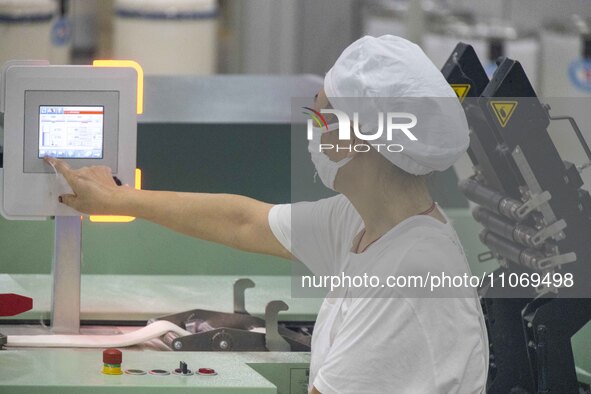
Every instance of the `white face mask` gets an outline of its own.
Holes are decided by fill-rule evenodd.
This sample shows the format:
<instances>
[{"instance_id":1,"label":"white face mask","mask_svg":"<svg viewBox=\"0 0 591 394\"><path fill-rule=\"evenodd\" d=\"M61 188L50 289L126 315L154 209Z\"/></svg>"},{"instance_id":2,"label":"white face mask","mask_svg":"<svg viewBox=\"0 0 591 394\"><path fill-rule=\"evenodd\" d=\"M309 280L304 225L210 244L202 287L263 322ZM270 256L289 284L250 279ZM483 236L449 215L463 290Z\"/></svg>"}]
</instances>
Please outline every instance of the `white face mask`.
<instances>
[{"instance_id":1,"label":"white face mask","mask_svg":"<svg viewBox=\"0 0 591 394\"><path fill-rule=\"evenodd\" d=\"M313 137L309 142L308 149L311 155L311 159L315 166L317 175L318 175L325 186L333 190L334 190L334 182L339 169L348 163L353 157L348 157L336 162L332 161L328 156L320 151L321 137L323 133L333 131L338 129L338 123L330 124L327 131L325 128L313 127Z\"/></svg>"}]
</instances>

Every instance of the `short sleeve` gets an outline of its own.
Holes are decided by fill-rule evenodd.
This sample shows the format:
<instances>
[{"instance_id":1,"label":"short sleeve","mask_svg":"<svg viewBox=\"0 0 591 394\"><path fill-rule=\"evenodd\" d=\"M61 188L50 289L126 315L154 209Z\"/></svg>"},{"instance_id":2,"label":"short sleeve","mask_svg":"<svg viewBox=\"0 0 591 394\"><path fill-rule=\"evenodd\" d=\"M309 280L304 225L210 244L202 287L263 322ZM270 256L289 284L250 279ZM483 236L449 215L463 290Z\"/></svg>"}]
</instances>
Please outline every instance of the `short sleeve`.
<instances>
[{"instance_id":1,"label":"short sleeve","mask_svg":"<svg viewBox=\"0 0 591 394\"><path fill-rule=\"evenodd\" d=\"M338 271L338 263L343 250L350 242L352 230L350 225L351 221L352 209L347 199L341 195L313 202L300 202L292 204L274 205L269 212L268 219L271 230L277 239L295 258L303 263L316 275L330 275Z\"/></svg>"},{"instance_id":2,"label":"short sleeve","mask_svg":"<svg viewBox=\"0 0 591 394\"><path fill-rule=\"evenodd\" d=\"M269 212L268 219L271 230L281 245L291 253L292 253L291 240L291 204L281 204L277 205L274 205Z\"/></svg>"}]
</instances>

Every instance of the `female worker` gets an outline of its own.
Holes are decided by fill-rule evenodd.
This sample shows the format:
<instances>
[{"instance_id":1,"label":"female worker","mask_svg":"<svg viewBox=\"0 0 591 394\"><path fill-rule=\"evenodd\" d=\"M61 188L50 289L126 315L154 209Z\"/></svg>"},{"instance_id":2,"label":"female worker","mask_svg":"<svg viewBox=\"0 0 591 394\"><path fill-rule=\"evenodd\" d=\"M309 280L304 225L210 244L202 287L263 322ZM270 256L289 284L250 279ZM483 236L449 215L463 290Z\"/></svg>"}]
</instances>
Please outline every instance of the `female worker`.
<instances>
[{"instance_id":1,"label":"female worker","mask_svg":"<svg viewBox=\"0 0 591 394\"><path fill-rule=\"evenodd\" d=\"M445 215L433 201L426 186L425 175L448 169L468 147L468 129L455 94L443 77L418 46L395 36L363 37L346 49L325 77L324 86L315 99L315 112L324 109L351 110L348 98L362 98L361 113L371 109L384 110L379 98L407 97L430 100L425 110L411 104L419 113L413 128L408 130L415 139L401 133L403 150L375 149L376 144L359 131L343 141L336 116L327 116L324 129L314 128L309 149L319 177L326 186L338 192L337 196L323 200L275 206L238 195L142 191L115 185L109 167L91 167L73 170L63 161L47 158L67 180L74 193L60 197L61 202L83 213L133 216L154 222L185 234L251 252L268 254L301 261L315 274L330 275L370 273L380 278L441 272L458 275L469 272L465 256L454 231ZM388 286L357 288L343 287L332 289L325 299L318 316L313 334L309 389L311 393L480 393L485 391L488 359L486 332L476 290L469 288L447 297L425 296L415 289ZM369 150L327 149L358 144L373 146ZM448 109L429 98L447 100Z\"/></svg>"}]
</instances>

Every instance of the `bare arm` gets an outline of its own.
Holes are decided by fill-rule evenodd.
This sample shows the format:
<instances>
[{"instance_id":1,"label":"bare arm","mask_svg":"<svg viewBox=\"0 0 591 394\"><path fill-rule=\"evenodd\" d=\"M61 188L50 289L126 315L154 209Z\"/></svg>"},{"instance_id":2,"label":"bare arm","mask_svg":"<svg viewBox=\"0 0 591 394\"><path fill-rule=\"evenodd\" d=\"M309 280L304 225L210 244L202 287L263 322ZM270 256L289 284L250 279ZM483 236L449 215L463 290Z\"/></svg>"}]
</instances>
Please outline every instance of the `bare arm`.
<instances>
[{"instance_id":1,"label":"bare arm","mask_svg":"<svg viewBox=\"0 0 591 394\"><path fill-rule=\"evenodd\" d=\"M138 191L130 189L122 198L120 203L121 213L145 219L190 236L222 244L245 251L274 255L280 257L291 258L291 254L277 241L268 224L268 214L272 205L242 196L225 194L184 193L152 191Z\"/></svg>"},{"instance_id":2,"label":"bare arm","mask_svg":"<svg viewBox=\"0 0 591 394\"><path fill-rule=\"evenodd\" d=\"M108 167L89 167L76 170L71 169L66 162L48 157L47 162L54 165L58 172L62 173L75 194L61 196L62 202L82 213L106 215L123 215L132 216L148 220L178 232L198 238L222 244L245 251L267 254L290 259L291 255L278 241L270 229L268 222L268 214L272 205L243 196L224 194L189 193L137 190L123 186L117 186Z\"/></svg>"}]
</instances>

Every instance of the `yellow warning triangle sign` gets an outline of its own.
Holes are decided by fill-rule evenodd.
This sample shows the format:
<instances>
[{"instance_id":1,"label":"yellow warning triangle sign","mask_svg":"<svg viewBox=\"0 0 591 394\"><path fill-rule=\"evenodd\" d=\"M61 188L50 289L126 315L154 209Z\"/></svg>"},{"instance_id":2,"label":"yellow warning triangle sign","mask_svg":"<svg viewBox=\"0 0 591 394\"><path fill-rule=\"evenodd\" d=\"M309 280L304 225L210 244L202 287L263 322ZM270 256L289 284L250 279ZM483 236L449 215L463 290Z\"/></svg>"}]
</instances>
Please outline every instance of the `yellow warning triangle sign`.
<instances>
[{"instance_id":1,"label":"yellow warning triangle sign","mask_svg":"<svg viewBox=\"0 0 591 394\"><path fill-rule=\"evenodd\" d=\"M471 85L469 84L450 84L450 85L457 95L460 100L462 103L464 99L467 95L470 89Z\"/></svg>"},{"instance_id":2,"label":"yellow warning triangle sign","mask_svg":"<svg viewBox=\"0 0 591 394\"><path fill-rule=\"evenodd\" d=\"M506 126L514 112L517 106L518 102L516 101L490 101L491 108L502 128Z\"/></svg>"}]
</instances>

